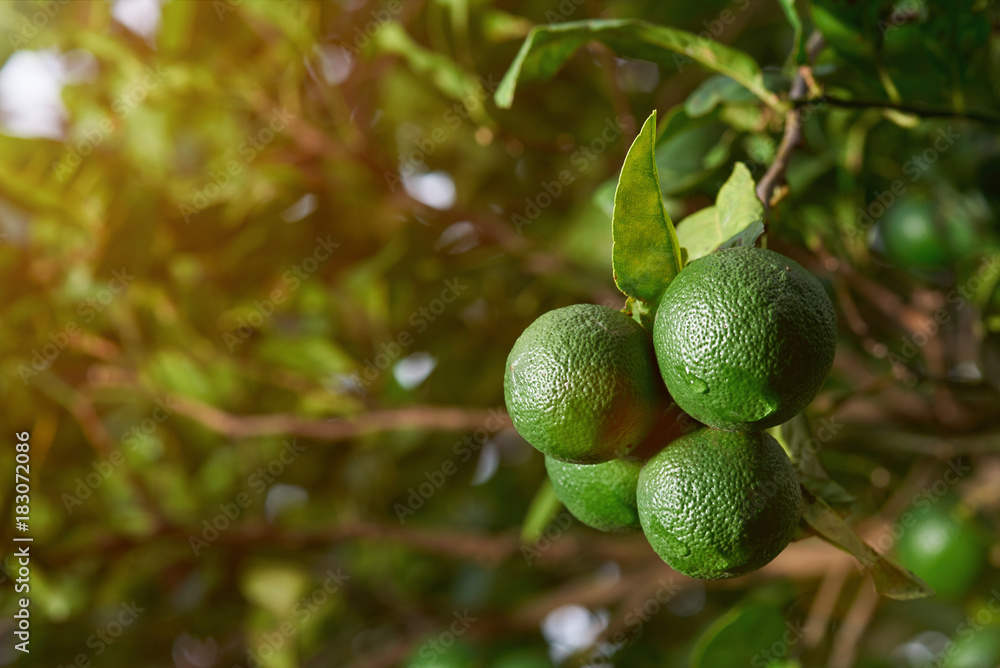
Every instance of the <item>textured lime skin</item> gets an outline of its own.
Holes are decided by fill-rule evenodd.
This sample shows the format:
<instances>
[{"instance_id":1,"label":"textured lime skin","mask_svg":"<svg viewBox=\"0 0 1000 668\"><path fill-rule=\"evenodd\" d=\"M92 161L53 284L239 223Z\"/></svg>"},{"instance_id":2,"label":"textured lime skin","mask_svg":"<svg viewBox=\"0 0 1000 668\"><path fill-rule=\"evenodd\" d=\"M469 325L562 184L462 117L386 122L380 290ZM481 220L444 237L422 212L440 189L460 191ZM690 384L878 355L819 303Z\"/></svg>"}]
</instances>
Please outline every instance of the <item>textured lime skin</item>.
<instances>
[{"instance_id":1,"label":"textured lime skin","mask_svg":"<svg viewBox=\"0 0 1000 668\"><path fill-rule=\"evenodd\" d=\"M947 500L940 501L940 505L926 507L926 499L921 499L921 505L916 505L906 511L917 518L906 523L896 544L897 554L901 563L921 578L942 598L955 598L967 592L977 577L987 558L987 549L977 537L969 521L962 519L950 508ZM908 519L905 512L899 520Z\"/></svg>"},{"instance_id":2,"label":"textured lime skin","mask_svg":"<svg viewBox=\"0 0 1000 668\"><path fill-rule=\"evenodd\" d=\"M772 251L753 247L740 247L718 251L693 261L670 283L658 308L653 337L660 371L674 401L695 419L713 427L730 430L758 430L783 423L798 413L816 397L832 366L836 349L836 316L830 300L818 280L791 259Z\"/></svg>"},{"instance_id":3,"label":"textured lime skin","mask_svg":"<svg viewBox=\"0 0 1000 668\"><path fill-rule=\"evenodd\" d=\"M582 465L565 462L546 456L545 463L556 496L576 518L588 526L602 531L624 533L641 530L637 509L636 491L642 463L618 459L595 465Z\"/></svg>"},{"instance_id":4,"label":"textured lime skin","mask_svg":"<svg viewBox=\"0 0 1000 668\"><path fill-rule=\"evenodd\" d=\"M694 578L713 580L740 576L764 566L780 553L793 537L800 518L802 497L793 466L778 443L766 432L730 432L705 428L679 439L650 460L641 470L637 492L639 517L647 540L660 557L677 571Z\"/></svg>"},{"instance_id":5,"label":"textured lime skin","mask_svg":"<svg viewBox=\"0 0 1000 668\"><path fill-rule=\"evenodd\" d=\"M666 391L656 371L655 359L650 338L637 322L620 312L604 306L580 304L554 310L542 315L525 330L515 343L507 359L504 383L506 405L515 427L522 437L544 454L569 462L595 464L617 458L633 449L648 433L666 396Z\"/></svg>"}]
</instances>

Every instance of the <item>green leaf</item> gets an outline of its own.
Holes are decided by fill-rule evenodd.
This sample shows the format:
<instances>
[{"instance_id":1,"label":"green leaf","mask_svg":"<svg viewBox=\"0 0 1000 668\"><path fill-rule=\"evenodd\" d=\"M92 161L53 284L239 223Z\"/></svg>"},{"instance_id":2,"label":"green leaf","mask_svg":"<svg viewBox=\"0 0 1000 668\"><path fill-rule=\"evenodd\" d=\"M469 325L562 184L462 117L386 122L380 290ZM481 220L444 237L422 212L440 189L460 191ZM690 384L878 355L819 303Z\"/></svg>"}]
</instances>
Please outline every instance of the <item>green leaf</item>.
<instances>
[{"instance_id":1,"label":"green leaf","mask_svg":"<svg viewBox=\"0 0 1000 668\"><path fill-rule=\"evenodd\" d=\"M873 579L877 593L885 597L898 600L910 600L931 597L935 592L922 580L910 571L877 553L861 539L827 503L806 490L803 494L803 520L813 532L840 549L854 556Z\"/></svg>"},{"instance_id":2,"label":"green leaf","mask_svg":"<svg viewBox=\"0 0 1000 668\"><path fill-rule=\"evenodd\" d=\"M516 87L520 82L543 81L551 78L580 47L593 39L602 42L622 57L641 59L676 68L693 60L738 82L775 110L783 113L786 105L765 87L760 68L754 59L744 52L686 31L656 25L637 19L611 19L578 21L537 26L532 29L496 91L495 100L498 107L506 109L512 105Z\"/></svg>"},{"instance_id":3,"label":"green leaf","mask_svg":"<svg viewBox=\"0 0 1000 668\"><path fill-rule=\"evenodd\" d=\"M687 113L684 102L673 107L665 114L658 130L657 147L667 142L684 132L717 122L720 118L720 113L714 110L704 115L697 117L692 117Z\"/></svg>"},{"instance_id":4,"label":"green leaf","mask_svg":"<svg viewBox=\"0 0 1000 668\"><path fill-rule=\"evenodd\" d=\"M789 22L793 29L793 43L792 58L796 65L803 65L807 63L806 41L801 20L795 8L795 0L779 0L782 8Z\"/></svg>"},{"instance_id":5,"label":"green leaf","mask_svg":"<svg viewBox=\"0 0 1000 668\"><path fill-rule=\"evenodd\" d=\"M782 638L786 630L784 617L774 605L763 603L753 603L731 609L712 624L708 628L696 642L691 655L690 664L691 668L713 668L719 666L768 665L762 653Z\"/></svg>"},{"instance_id":6,"label":"green leaf","mask_svg":"<svg viewBox=\"0 0 1000 668\"><path fill-rule=\"evenodd\" d=\"M689 117L696 118L706 115L723 102L748 102L756 99L752 92L729 77L721 75L715 75L702 82L685 100L684 109Z\"/></svg>"},{"instance_id":7,"label":"green leaf","mask_svg":"<svg viewBox=\"0 0 1000 668\"><path fill-rule=\"evenodd\" d=\"M613 244L612 255L613 272L616 284L624 294L648 305L655 305L669 283L681 269L680 246L672 223L663 205L655 157L656 114L655 109L643 126L629 150L624 163L615 195L612 223Z\"/></svg>"},{"instance_id":8,"label":"green leaf","mask_svg":"<svg viewBox=\"0 0 1000 668\"><path fill-rule=\"evenodd\" d=\"M735 134L727 131L721 122L699 127L692 127L678 134L668 141L659 143L656 149L656 160L661 190L664 196L672 196L682 193L705 180L719 167L728 160Z\"/></svg>"},{"instance_id":9,"label":"green leaf","mask_svg":"<svg viewBox=\"0 0 1000 668\"><path fill-rule=\"evenodd\" d=\"M688 262L708 254L717 248L718 234L717 235L718 221L716 207L712 205L691 214L679 223L677 227L677 234L680 245L687 251Z\"/></svg>"},{"instance_id":10,"label":"green leaf","mask_svg":"<svg viewBox=\"0 0 1000 668\"><path fill-rule=\"evenodd\" d=\"M749 170L744 163L737 162L734 168L733 173L720 190L717 198L716 207L718 212L719 226L725 238L720 247L743 246L753 245L763 232L763 223L764 211L763 206L756 194L756 185Z\"/></svg>"},{"instance_id":11,"label":"green leaf","mask_svg":"<svg viewBox=\"0 0 1000 668\"><path fill-rule=\"evenodd\" d=\"M541 536L543 531L547 528L562 506L561 502L557 498L550 480L545 478L532 501L526 514L521 533L521 541L526 544L534 543Z\"/></svg>"},{"instance_id":12,"label":"green leaf","mask_svg":"<svg viewBox=\"0 0 1000 668\"><path fill-rule=\"evenodd\" d=\"M687 249L689 261L699 258L721 248L753 245L763 232L763 207L755 192L755 184L748 168L742 163L737 163L730 177L719 191L716 204L701 210L689 216L677 226L677 235L680 245Z\"/></svg>"}]
</instances>

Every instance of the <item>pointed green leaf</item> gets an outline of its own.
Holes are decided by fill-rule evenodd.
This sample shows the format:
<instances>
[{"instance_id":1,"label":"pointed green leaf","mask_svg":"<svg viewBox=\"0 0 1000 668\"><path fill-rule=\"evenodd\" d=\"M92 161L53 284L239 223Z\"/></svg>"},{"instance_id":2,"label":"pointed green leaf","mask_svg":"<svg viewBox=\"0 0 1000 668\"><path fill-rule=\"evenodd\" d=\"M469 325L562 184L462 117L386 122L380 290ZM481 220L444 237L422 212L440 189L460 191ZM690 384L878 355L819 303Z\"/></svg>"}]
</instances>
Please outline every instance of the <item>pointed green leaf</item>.
<instances>
[{"instance_id":1,"label":"pointed green leaf","mask_svg":"<svg viewBox=\"0 0 1000 668\"><path fill-rule=\"evenodd\" d=\"M806 491L803 494L803 520L813 532L840 549L854 556L872 577L878 593L888 598L900 600L909 600L929 597L934 595L934 591L915 574L876 552L861 539L832 508L821 499Z\"/></svg>"},{"instance_id":2,"label":"pointed green leaf","mask_svg":"<svg viewBox=\"0 0 1000 668\"><path fill-rule=\"evenodd\" d=\"M763 207L755 192L755 184L748 168L742 163L737 163L732 174L720 190L715 207L707 207L687 217L677 226L677 236L682 247L687 248L689 261L699 258L717 249L738 246L752 246L763 232Z\"/></svg>"},{"instance_id":3,"label":"pointed green leaf","mask_svg":"<svg viewBox=\"0 0 1000 668\"><path fill-rule=\"evenodd\" d=\"M734 167L733 173L719 191L716 204L719 228L724 239L719 247L724 248L734 246L752 246L763 232L764 208L756 194L756 185L746 165L738 162Z\"/></svg>"},{"instance_id":4,"label":"pointed green leaf","mask_svg":"<svg viewBox=\"0 0 1000 668\"><path fill-rule=\"evenodd\" d=\"M626 156L615 194L612 222L613 244L612 254L614 278L619 289L628 296L651 305L655 305L668 284L681 269L680 248L673 225L663 206L655 157L656 114L655 109L643 126Z\"/></svg>"},{"instance_id":5,"label":"pointed green leaf","mask_svg":"<svg viewBox=\"0 0 1000 668\"><path fill-rule=\"evenodd\" d=\"M520 81L542 81L551 78L580 47L592 40L601 41L619 56L646 60L673 68L682 67L692 60L729 77L749 90L776 111L783 112L786 105L765 87L761 70L753 58L744 52L687 31L655 25L638 19L612 19L608 20L588 20L536 26L530 32L495 93L497 107L508 108L512 105L516 87Z\"/></svg>"}]
</instances>

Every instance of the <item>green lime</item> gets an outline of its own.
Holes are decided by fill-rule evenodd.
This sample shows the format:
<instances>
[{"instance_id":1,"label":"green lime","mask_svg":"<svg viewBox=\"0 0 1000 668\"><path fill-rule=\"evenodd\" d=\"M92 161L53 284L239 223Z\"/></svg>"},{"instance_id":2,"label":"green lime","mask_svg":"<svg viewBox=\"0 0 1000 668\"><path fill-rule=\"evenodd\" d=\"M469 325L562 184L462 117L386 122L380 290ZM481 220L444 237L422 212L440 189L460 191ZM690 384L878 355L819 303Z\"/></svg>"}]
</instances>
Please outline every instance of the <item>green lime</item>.
<instances>
[{"instance_id":1,"label":"green lime","mask_svg":"<svg viewBox=\"0 0 1000 668\"><path fill-rule=\"evenodd\" d=\"M922 198L912 198L897 203L889 208L879 222L887 256L894 262L905 267L915 266L928 268L946 265L950 259L949 246L944 229L935 222L933 203Z\"/></svg>"},{"instance_id":2,"label":"green lime","mask_svg":"<svg viewBox=\"0 0 1000 668\"><path fill-rule=\"evenodd\" d=\"M720 429L757 430L780 424L793 417L814 399L831 369L836 349L837 324L832 304L819 281L793 260L772 251L753 247L738 247L718 251L693 261L670 283L660 303L655 320L653 337L660 371L674 401L696 420Z\"/></svg>"},{"instance_id":3,"label":"green lime","mask_svg":"<svg viewBox=\"0 0 1000 668\"><path fill-rule=\"evenodd\" d=\"M506 405L514 425L522 437L541 452L565 461L594 464L614 459L632 450L649 432L666 398L666 391L656 372L655 359L650 338L636 321L620 312L604 306L580 304L553 310L539 317L519 337L508 356L504 381Z\"/></svg>"},{"instance_id":4,"label":"green lime","mask_svg":"<svg viewBox=\"0 0 1000 668\"><path fill-rule=\"evenodd\" d=\"M565 462L546 456L545 463L556 496L576 518L588 526L603 531L623 533L637 531L641 529L636 506L636 489L642 463L618 459L594 465L584 465Z\"/></svg>"},{"instance_id":5,"label":"green lime","mask_svg":"<svg viewBox=\"0 0 1000 668\"><path fill-rule=\"evenodd\" d=\"M930 506L925 498L902 514L899 523L902 532L896 544L896 549L900 562L922 579L942 597L953 598L963 595L976 579L987 558L987 548L979 538L972 522L960 516L953 499L945 498Z\"/></svg>"},{"instance_id":6,"label":"green lime","mask_svg":"<svg viewBox=\"0 0 1000 668\"><path fill-rule=\"evenodd\" d=\"M792 464L778 443L765 432L730 432L704 428L677 440L646 463L640 474L637 492L638 513L645 536L657 554L675 570L691 577L710 580L737 577L762 567L779 554L790 541L798 525L801 507L801 493Z\"/></svg>"}]
</instances>

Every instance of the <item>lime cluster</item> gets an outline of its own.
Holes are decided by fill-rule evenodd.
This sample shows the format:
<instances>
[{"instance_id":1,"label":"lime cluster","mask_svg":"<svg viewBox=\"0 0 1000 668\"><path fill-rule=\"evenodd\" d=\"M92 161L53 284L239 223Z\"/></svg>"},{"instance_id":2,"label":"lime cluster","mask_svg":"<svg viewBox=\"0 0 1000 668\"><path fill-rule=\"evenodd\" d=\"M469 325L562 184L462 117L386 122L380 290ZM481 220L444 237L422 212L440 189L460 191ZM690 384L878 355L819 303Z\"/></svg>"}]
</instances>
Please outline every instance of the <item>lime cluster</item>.
<instances>
[{"instance_id":1,"label":"lime cluster","mask_svg":"<svg viewBox=\"0 0 1000 668\"><path fill-rule=\"evenodd\" d=\"M690 263L670 282L657 307L651 335L628 314L602 306L574 305L546 313L529 326L515 344L507 360L504 385L507 407L517 431L543 455L555 495L580 521L603 532L643 531L654 551L677 571L701 579L731 578L756 570L774 559L792 539L800 519L802 496L793 465L777 441L763 430L792 418L815 398L831 368L836 346L836 319L831 302L818 280L791 259L761 248L741 247L717 251Z\"/></svg>"}]
</instances>

